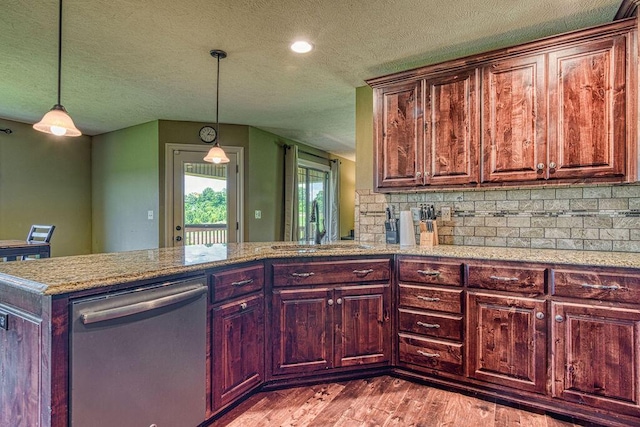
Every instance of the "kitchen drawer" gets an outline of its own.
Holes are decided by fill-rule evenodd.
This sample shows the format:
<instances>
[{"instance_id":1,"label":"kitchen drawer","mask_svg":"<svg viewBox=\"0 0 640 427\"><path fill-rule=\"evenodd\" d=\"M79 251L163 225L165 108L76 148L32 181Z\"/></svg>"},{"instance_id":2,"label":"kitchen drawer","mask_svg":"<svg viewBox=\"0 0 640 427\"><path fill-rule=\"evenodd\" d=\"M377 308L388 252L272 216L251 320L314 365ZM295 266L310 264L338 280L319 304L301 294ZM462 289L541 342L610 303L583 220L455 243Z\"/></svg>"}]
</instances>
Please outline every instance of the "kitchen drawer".
<instances>
[{"instance_id":1,"label":"kitchen drawer","mask_svg":"<svg viewBox=\"0 0 640 427\"><path fill-rule=\"evenodd\" d=\"M451 343L399 333L399 358L400 362L421 366L460 375L463 373L463 345L459 343Z\"/></svg>"},{"instance_id":2,"label":"kitchen drawer","mask_svg":"<svg viewBox=\"0 0 640 427\"><path fill-rule=\"evenodd\" d=\"M540 266L524 265L511 266L503 265L490 265L468 264L467 277L467 283L468 287L505 291L517 292L531 294L543 294L545 291L545 275L546 269Z\"/></svg>"},{"instance_id":3,"label":"kitchen drawer","mask_svg":"<svg viewBox=\"0 0 640 427\"><path fill-rule=\"evenodd\" d=\"M463 319L462 315L451 315L431 313L402 308L399 308L399 327L400 331L459 341L462 341Z\"/></svg>"},{"instance_id":4,"label":"kitchen drawer","mask_svg":"<svg viewBox=\"0 0 640 427\"><path fill-rule=\"evenodd\" d=\"M330 262L314 262L273 264L273 280L274 286L291 286L340 283L355 283L385 281L389 281L391 276L389 259L369 259L371 260L344 261L338 260Z\"/></svg>"},{"instance_id":5,"label":"kitchen drawer","mask_svg":"<svg viewBox=\"0 0 640 427\"><path fill-rule=\"evenodd\" d=\"M630 303L638 303L640 300L640 274L606 273L565 269L555 269L553 272L553 295L569 297L583 298Z\"/></svg>"},{"instance_id":6,"label":"kitchen drawer","mask_svg":"<svg viewBox=\"0 0 640 427\"><path fill-rule=\"evenodd\" d=\"M240 268L212 274L212 302L219 302L234 297L239 296L263 289L264 281L264 270L263 265L256 265L250 267Z\"/></svg>"},{"instance_id":7,"label":"kitchen drawer","mask_svg":"<svg viewBox=\"0 0 640 427\"><path fill-rule=\"evenodd\" d=\"M431 287L399 284L399 304L405 307L409 307L427 310L431 310L455 313L461 313L461 300L462 290L455 289L455 290Z\"/></svg>"},{"instance_id":8,"label":"kitchen drawer","mask_svg":"<svg viewBox=\"0 0 640 427\"><path fill-rule=\"evenodd\" d=\"M463 264L459 262L435 262L427 260L401 259L398 263L398 277L400 281L443 285L462 286L462 268Z\"/></svg>"}]
</instances>

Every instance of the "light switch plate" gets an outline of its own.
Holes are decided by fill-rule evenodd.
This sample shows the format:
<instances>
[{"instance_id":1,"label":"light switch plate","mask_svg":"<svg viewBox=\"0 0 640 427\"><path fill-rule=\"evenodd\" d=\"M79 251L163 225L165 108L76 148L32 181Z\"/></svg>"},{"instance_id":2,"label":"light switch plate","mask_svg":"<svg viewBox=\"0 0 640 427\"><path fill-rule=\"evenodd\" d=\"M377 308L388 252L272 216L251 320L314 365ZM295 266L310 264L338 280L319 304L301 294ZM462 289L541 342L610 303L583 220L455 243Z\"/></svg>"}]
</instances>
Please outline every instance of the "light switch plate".
<instances>
[{"instance_id":1,"label":"light switch plate","mask_svg":"<svg viewBox=\"0 0 640 427\"><path fill-rule=\"evenodd\" d=\"M452 208L450 207L442 207L441 210L441 217L442 221L451 221Z\"/></svg>"},{"instance_id":2,"label":"light switch plate","mask_svg":"<svg viewBox=\"0 0 640 427\"><path fill-rule=\"evenodd\" d=\"M412 218L414 222L419 222L420 220L420 209L417 207L411 207L410 210L412 214Z\"/></svg>"}]
</instances>

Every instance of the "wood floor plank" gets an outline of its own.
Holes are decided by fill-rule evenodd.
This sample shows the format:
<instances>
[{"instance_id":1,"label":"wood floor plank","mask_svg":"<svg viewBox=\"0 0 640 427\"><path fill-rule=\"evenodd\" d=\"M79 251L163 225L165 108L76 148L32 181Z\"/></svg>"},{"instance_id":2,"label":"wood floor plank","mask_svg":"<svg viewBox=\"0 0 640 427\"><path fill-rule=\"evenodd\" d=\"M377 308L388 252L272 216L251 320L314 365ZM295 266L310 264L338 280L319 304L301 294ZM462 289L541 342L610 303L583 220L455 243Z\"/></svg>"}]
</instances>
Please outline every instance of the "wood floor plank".
<instances>
[{"instance_id":1,"label":"wood floor plank","mask_svg":"<svg viewBox=\"0 0 640 427\"><path fill-rule=\"evenodd\" d=\"M355 420L361 421L365 425L383 425L389 416L391 412L395 410L399 404L402 397L406 392L408 385L406 381L400 380L386 376L384 377L378 377L370 386L370 393L364 400L359 399L358 404L350 417ZM385 405L388 405L389 409L385 409ZM399 399L397 394L401 394Z\"/></svg>"},{"instance_id":2,"label":"wood floor plank","mask_svg":"<svg viewBox=\"0 0 640 427\"><path fill-rule=\"evenodd\" d=\"M329 384L314 386L315 394L305 402L302 406L292 413L290 419L286 420L282 425L283 427L302 426L307 426L344 390L345 385L333 383L334 384Z\"/></svg>"},{"instance_id":3,"label":"wood floor plank","mask_svg":"<svg viewBox=\"0 0 640 427\"><path fill-rule=\"evenodd\" d=\"M332 402L332 404L325 408L309 423L308 427L324 427L336 425L336 421L355 404L367 388L369 383L368 380L354 380L348 382L344 388Z\"/></svg>"},{"instance_id":4,"label":"wood floor plank","mask_svg":"<svg viewBox=\"0 0 640 427\"><path fill-rule=\"evenodd\" d=\"M456 393L387 376L374 378L308 386L284 390L257 393L230 411L211 425L217 427L419 427L577 427L577 425L542 414L538 414Z\"/></svg>"},{"instance_id":5,"label":"wood floor plank","mask_svg":"<svg viewBox=\"0 0 640 427\"><path fill-rule=\"evenodd\" d=\"M447 404L440 422L439 426L493 426L495 421L495 416L496 404L461 394L448 392L435 389L443 398L447 400Z\"/></svg>"},{"instance_id":6,"label":"wood floor plank","mask_svg":"<svg viewBox=\"0 0 640 427\"><path fill-rule=\"evenodd\" d=\"M393 415L386 421L385 426L422 426L427 427L434 426L438 426L445 410L446 402L439 393L439 390L423 386L415 383L411 383L402 401Z\"/></svg>"}]
</instances>

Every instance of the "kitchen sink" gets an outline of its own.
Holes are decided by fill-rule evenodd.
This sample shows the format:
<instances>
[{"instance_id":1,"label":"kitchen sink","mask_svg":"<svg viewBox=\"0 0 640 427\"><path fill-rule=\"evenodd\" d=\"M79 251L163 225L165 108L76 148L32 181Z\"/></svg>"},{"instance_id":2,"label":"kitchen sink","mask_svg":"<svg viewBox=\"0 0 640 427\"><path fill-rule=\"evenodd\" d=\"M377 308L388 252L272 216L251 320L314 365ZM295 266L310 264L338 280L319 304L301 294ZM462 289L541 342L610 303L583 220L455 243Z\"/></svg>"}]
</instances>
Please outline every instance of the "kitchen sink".
<instances>
[{"instance_id":1,"label":"kitchen sink","mask_svg":"<svg viewBox=\"0 0 640 427\"><path fill-rule=\"evenodd\" d=\"M328 251L343 250L347 251L349 250L370 249L373 247L366 245L340 244L321 244L317 245L313 244L297 244L292 245L277 245L271 246L271 249L281 251L304 252Z\"/></svg>"}]
</instances>

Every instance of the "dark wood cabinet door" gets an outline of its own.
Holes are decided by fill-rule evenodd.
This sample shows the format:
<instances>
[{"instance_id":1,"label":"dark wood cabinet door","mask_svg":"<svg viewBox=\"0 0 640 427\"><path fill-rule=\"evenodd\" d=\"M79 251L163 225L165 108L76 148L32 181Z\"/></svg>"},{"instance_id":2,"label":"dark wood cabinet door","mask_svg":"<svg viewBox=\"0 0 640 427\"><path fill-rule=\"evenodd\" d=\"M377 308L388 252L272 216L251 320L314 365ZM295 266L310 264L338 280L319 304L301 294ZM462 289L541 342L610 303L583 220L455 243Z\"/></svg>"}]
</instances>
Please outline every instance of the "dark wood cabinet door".
<instances>
[{"instance_id":1,"label":"dark wood cabinet door","mask_svg":"<svg viewBox=\"0 0 640 427\"><path fill-rule=\"evenodd\" d=\"M272 337L273 345L273 362L272 371L274 375L301 373L327 369L333 367L333 324L334 302L332 298L332 290L327 288L317 288L315 289L274 289L272 302L273 312Z\"/></svg>"},{"instance_id":2,"label":"dark wood cabinet door","mask_svg":"<svg viewBox=\"0 0 640 427\"><path fill-rule=\"evenodd\" d=\"M264 298L261 294L238 300L223 305L213 310L213 357L213 373L212 390L214 411L232 402L240 396L262 383L264 379Z\"/></svg>"},{"instance_id":3,"label":"dark wood cabinet door","mask_svg":"<svg viewBox=\"0 0 640 427\"><path fill-rule=\"evenodd\" d=\"M482 109L483 125L483 182L528 181L546 178L544 165L547 157L545 79L545 54L540 54L535 56L499 61L483 67L483 105ZM541 169L537 169L539 164L543 165Z\"/></svg>"},{"instance_id":4,"label":"dark wood cabinet door","mask_svg":"<svg viewBox=\"0 0 640 427\"><path fill-rule=\"evenodd\" d=\"M554 371L553 396L599 408L640 417L640 310L554 302L552 306L553 321L552 336L554 358Z\"/></svg>"},{"instance_id":5,"label":"dark wood cabinet door","mask_svg":"<svg viewBox=\"0 0 640 427\"><path fill-rule=\"evenodd\" d=\"M391 344L390 311L390 285L363 285L338 288L334 291L335 305L335 367L353 366L376 363L390 363Z\"/></svg>"},{"instance_id":6,"label":"dark wood cabinet door","mask_svg":"<svg viewBox=\"0 0 640 427\"><path fill-rule=\"evenodd\" d=\"M422 95L420 81L411 82L387 86L376 90L374 101L374 124L376 136L376 169L377 173L376 188L384 188L410 187L424 184L422 175L423 165L422 135L423 121L421 101Z\"/></svg>"},{"instance_id":7,"label":"dark wood cabinet door","mask_svg":"<svg viewBox=\"0 0 640 427\"><path fill-rule=\"evenodd\" d=\"M544 393L546 384L547 354L546 350L547 324L545 302L537 299L505 296L497 296L469 291L467 304L469 355L469 375L474 378L493 383L533 392Z\"/></svg>"},{"instance_id":8,"label":"dark wood cabinet door","mask_svg":"<svg viewBox=\"0 0 640 427\"><path fill-rule=\"evenodd\" d=\"M8 316L6 320L7 329L0 329L0 397L0 426L41 426L41 407L46 403L44 399L47 385L41 380L46 376L41 369L46 369L47 362L40 359L47 352L42 347L43 343L42 336L48 332L43 329L43 323L41 318L37 318L33 314L14 310L0 304L0 313Z\"/></svg>"},{"instance_id":9,"label":"dark wood cabinet door","mask_svg":"<svg viewBox=\"0 0 640 427\"><path fill-rule=\"evenodd\" d=\"M626 49L627 37L623 35L611 38L586 42L576 46L549 53L549 132L550 144L548 169L550 179L571 178L591 178L623 176L625 172L626 120Z\"/></svg>"},{"instance_id":10,"label":"dark wood cabinet door","mask_svg":"<svg viewBox=\"0 0 640 427\"><path fill-rule=\"evenodd\" d=\"M476 68L451 74L427 79L425 85L426 89L425 106L425 147L426 165L423 173L427 184L440 185L477 183L479 179L479 114L478 73Z\"/></svg>"}]
</instances>

